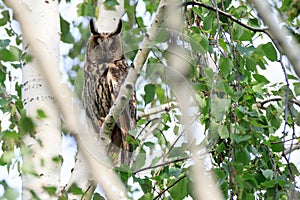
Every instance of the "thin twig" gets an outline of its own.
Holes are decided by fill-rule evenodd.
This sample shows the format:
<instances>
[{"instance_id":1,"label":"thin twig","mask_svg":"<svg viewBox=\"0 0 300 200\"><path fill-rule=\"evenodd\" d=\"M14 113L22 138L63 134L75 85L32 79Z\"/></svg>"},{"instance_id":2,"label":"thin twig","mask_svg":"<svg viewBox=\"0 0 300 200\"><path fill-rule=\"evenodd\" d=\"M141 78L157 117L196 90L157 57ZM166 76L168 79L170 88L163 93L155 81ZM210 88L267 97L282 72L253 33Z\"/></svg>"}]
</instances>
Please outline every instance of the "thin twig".
<instances>
[{"instance_id":1,"label":"thin twig","mask_svg":"<svg viewBox=\"0 0 300 200\"><path fill-rule=\"evenodd\" d=\"M151 169L155 169L156 168L165 166L171 164L178 162L184 161L190 158L191 157L183 157L185 158L180 158L175 160L169 161L159 164L153 166L149 166L144 168L142 168L133 172L133 174L136 174L141 172L144 171Z\"/></svg>"},{"instance_id":2,"label":"thin twig","mask_svg":"<svg viewBox=\"0 0 300 200\"><path fill-rule=\"evenodd\" d=\"M188 176L186 175L185 175L181 177L172 184L162 191L160 194L153 198L153 200L155 200L159 198L161 195L162 197L162 194L169 190L171 188L175 185L182 180Z\"/></svg>"},{"instance_id":3,"label":"thin twig","mask_svg":"<svg viewBox=\"0 0 300 200\"><path fill-rule=\"evenodd\" d=\"M292 147L284 151L284 155L290 155L292 152L300 149L300 144L298 143L294 144L293 143Z\"/></svg>"},{"instance_id":4,"label":"thin twig","mask_svg":"<svg viewBox=\"0 0 300 200\"><path fill-rule=\"evenodd\" d=\"M159 106L149 109L143 112L140 112L138 118L138 119L142 119L141 118L156 114L162 112L169 112L172 108L176 108L180 106L179 105L177 102L168 102L170 103L163 104Z\"/></svg>"},{"instance_id":5,"label":"thin twig","mask_svg":"<svg viewBox=\"0 0 300 200\"><path fill-rule=\"evenodd\" d=\"M273 98L259 102L257 103L257 107L262 108L263 108L265 104L273 102L281 101L283 99L280 97L277 97ZM300 107L300 101L299 103L296 99L287 100L289 101L289 102L294 104Z\"/></svg>"},{"instance_id":6,"label":"thin twig","mask_svg":"<svg viewBox=\"0 0 300 200\"><path fill-rule=\"evenodd\" d=\"M189 5L196 6L198 6L203 7L209 10L216 12L221 15L226 17L238 24L254 32L263 32L265 33L268 28L258 28L250 26L242 22L241 21L230 14L219 9L208 5L200 2L196 2L192 1L193 2L184 2L179 5L179 7L185 7Z\"/></svg>"},{"instance_id":7,"label":"thin twig","mask_svg":"<svg viewBox=\"0 0 300 200\"><path fill-rule=\"evenodd\" d=\"M294 140L298 139L296 140L300 139L300 137L296 137L294 138L293 138L285 140L285 142L288 142ZM277 142L270 142L270 144L280 144L283 142L281 141Z\"/></svg>"},{"instance_id":8,"label":"thin twig","mask_svg":"<svg viewBox=\"0 0 300 200\"><path fill-rule=\"evenodd\" d=\"M282 61L282 54L280 54L280 64L283 71L286 83L285 101L284 118L285 124L284 122L284 127L282 133L283 133L282 152L282 157L286 160L287 164L287 168L292 182L294 182L293 189L292 187L291 193L293 193L296 184L295 183L295 178L292 171L290 163L290 158L291 154L290 153L287 158L287 156L285 153L285 149L284 145L286 141L285 141L287 133L286 130L288 123L288 114L290 110L289 100L289 82L286 70L284 65ZM293 119L293 116L291 112L290 111L290 115ZM293 136L294 138L294 133Z\"/></svg>"}]
</instances>

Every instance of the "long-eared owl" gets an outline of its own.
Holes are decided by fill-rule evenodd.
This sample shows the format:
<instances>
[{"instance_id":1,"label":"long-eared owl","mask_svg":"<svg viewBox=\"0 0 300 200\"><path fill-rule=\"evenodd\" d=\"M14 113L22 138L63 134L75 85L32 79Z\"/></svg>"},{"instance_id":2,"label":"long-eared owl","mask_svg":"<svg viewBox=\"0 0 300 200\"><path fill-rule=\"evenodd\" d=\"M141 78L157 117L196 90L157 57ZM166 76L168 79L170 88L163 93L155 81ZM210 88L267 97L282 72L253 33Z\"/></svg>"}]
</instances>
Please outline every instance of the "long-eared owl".
<instances>
[{"instance_id":1,"label":"long-eared owl","mask_svg":"<svg viewBox=\"0 0 300 200\"><path fill-rule=\"evenodd\" d=\"M90 20L90 25L91 35L87 44L87 49L84 67L84 80L82 96L84 107L87 115L90 119L95 130L99 133L104 120L117 97L120 89L128 73L129 67L123 52L122 40L120 36L120 32L122 28L122 24L120 20L117 29L111 33L99 33L95 28L93 20ZM132 151L132 145L128 141L128 137L134 138L127 132L135 127L136 119L135 94L132 97L115 125L111 134L111 142L108 148L108 155L112 157L114 164L118 162L120 153L121 151L121 163L129 165Z\"/></svg>"}]
</instances>

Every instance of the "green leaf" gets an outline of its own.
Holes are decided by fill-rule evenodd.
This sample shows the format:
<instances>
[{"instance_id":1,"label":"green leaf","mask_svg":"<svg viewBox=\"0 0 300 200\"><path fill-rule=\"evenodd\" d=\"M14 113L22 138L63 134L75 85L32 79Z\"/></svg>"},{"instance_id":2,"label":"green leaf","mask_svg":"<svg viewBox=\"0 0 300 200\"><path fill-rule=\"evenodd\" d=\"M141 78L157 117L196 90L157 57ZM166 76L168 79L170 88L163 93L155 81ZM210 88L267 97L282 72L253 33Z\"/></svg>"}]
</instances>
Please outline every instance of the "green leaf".
<instances>
[{"instance_id":1,"label":"green leaf","mask_svg":"<svg viewBox=\"0 0 300 200\"><path fill-rule=\"evenodd\" d=\"M209 42L207 38L207 37L201 34L195 34L191 36L190 40L191 46L194 51L198 52L203 55L208 51L208 48Z\"/></svg>"},{"instance_id":2,"label":"green leaf","mask_svg":"<svg viewBox=\"0 0 300 200\"><path fill-rule=\"evenodd\" d=\"M214 118L218 121L220 122L222 121L224 116L228 110L231 104L231 99L219 98L214 95L213 95L211 99L211 113Z\"/></svg>"},{"instance_id":3,"label":"green leaf","mask_svg":"<svg viewBox=\"0 0 300 200\"><path fill-rule=\"evenodd\" d=\"M7 47L9 45L10 41L9 39L3 39L5 40L0 40L0 49Z\"/></svg>"},{"instance_id":4,"label":"green leaf","mask_svg":"<svg viewBox=\"0 0 300 200\"><path fill-rule=\"evenodd\" d=\"M0 60L3 61L9 62L16 61L16 57L15 56L11 51L5 48L4 48L0 50Z\"/></svg>"},{"instance_id":5,"label":"green leaf","mask_svg":"<svg viewBox=\"0 0 300 200\"><path fill-rule=\"evenodd\" d=\"M157 85L156 90L156 94L157 98L161 104L165 103L167 99L165 92L165 90L160 86L162 85Z\"/></svg>"},{"instance_id":6,"label":"green leaf","mask_svg":"<svg viewBox=\"0 0 300 200\"><path fill-rule=\"evenodd\" d=\"M299 127L300 125L300 114L297 114L295 122Z\"/></svg>"},{"instance_id":7,"label":"green leaf","mask_svg":"<svg viewBox=\"0 0 300 200\"><path fill-rule=\"evenodd\" d=\"M266 84L270 83L270 82L265 76L258 74L253 74L253 76L258 82Z\"/></svg>"},{"instance_id":8,"label":"green leaf","mask_svg":"<svg viewBox=\"0 0 300 200\"><path fill-rule=\"evenodd\" d=\"M206 84L206 86L210 89L211 89L213 81L214 81L214 76L215 74L211 68L204 68L205 79L204 80Z\"/></svg>"},{"instance_id":9,"label":"green leaf","mask_svg":"<svg viewBox=\"0 0 300 200\"><path fill-rule=\"evenodd\" d=\"M145 105L146 105L154 100L156 90L156 86L152 84L148 84L146 85L145 85L144 89L145 93L144 97Z\"/></svg>"},{"instance_id":10,"label":"green leaf","mask_svg":"<svg viewBox=\"0 0 300 200\"><path fill-rule=\"evenodd\" d=\"M33 120L31 118L27 117L25 112L23 111L21 111L21 118L19 122L19 124L20 130L21 130L25 133L33 133L34 131L35 126Z\"/></svg>"},{"instance_id":11,"label":"green leaf","mask_svg":"<svg viewBox=\"0 0 300 200\"><path fill-rule=\"evenodd\" d=\"M214 120L210 122L209 129L210 131L207 137L207 141L209 142L209 147L213 148L211 147L214 145L215 145L218 140L220 136L218 128L219 128L220 124L215 122L215 120Z\"/></svg>"},{"instance_id":12,"label":"green leaf","mask_svg":"<svg viewBox=\"0 0 300 200\"><path fill-rule=\"evenodd\" d=\"M216 149L217 152L220 153L226 150L226 147L224 143L223 142L217 146Z\"/></svg>"},{"instance_id":13,"label":"green leaf","mask_svg":"<svg viewBox=\"0 0 300 200\"><path fill-rule=\"evenodd\" d=\"M4 193L1 199L4 198L2 199L14 200L18 199L19 193L15 190L13 188L9 187L5 181L1 181L1 184L4 188Z\"/></svg>"},{"instance_id":14,"label":"green leaf","mask_svg":"<svg viewBox=\"0 0 300 200\"><path fill-rule=\"evenodd\" d=\"M253 175L254 174L245 174L243 177L244 181L247 182L251 182L251 186L252 184L255 188L259 188L259 183L258 185L257 181Z\"/></svg>"},{"instance_id":15,"label":"green leaf","mask_svg":"<svg viewBox=\"0 0 300 200\"><path fill-rule=\"evenodd\" d=\"M250 57L251 58L247 57L249 58L246 58L246 69L252 72L255 72L256 68L256 60Z\"/></svg>"},{"instance_id":16,"label":"green leaf","mask_svg":"<svg viewBox=\"0 0 300 200\"><path fill-rule=\"evenodd\" d=\"M105 200L105 198L98 193L95 193L93 196L93 200Z\"/></svg>"},{"instance_id":17,"label":"green leaf","mask_svg":"<svg viewBox=\"0 0 300 200\"><path fill-rule=\"evenodd\" d=\"M151 193L147 193L143 195L139 200L153 200L154 195Z\"/></svg>"},{"instance_id":18,"label":"green leaf","mask_svg":"<svg viewBox=\"0 0 300 200\"><path fill-rule=\"evenodd\" d=\"M15 61L19 61L20 60L22 55L22 51L17 47L13 46L10 46L10 52L11 52L13 56Z\"/></svg>"},{"instance_id":19,"label":"green leaf","mask_svg":"<svg viewBox=\"0 0 300 200\"><path fill-rule=\"evenodd\" d=\"M142 190L145 194L150 193L151 193L151 190L152 188L148 186L151 185L152 182L151 181L148 177L140 178L138 178L134 176L133 177L134 182L138 182Z\"/></svg>"},{"instance_id":20,"label":"green leaf","mask_svg":"<svg viewBox=\"0 0 300 200\"><path fill-rule=\"evenodd\" d=\"M282 5L280 9L283 11L287 11L289 9L292 2L292 0L283 0Z\"/></svg>"},{"instance_id":21,"label":"green leaf","mask_svg":"<svg viewBox=\"0 0 300 200\"><path fill-rule=\"evenodd\" d=\"M261 185L267 188L273 188L275 185L277 181L274 179L272 180L263 182L262 184L261 182Z\"/></svg>"},{"instance_id":22,"label":"green leaf","mask_svg":"<svg viewBox=\"0 0 300 200\"><path fill-rule=\"evenodd\" d=\"M83 16L96 17L96 4L94 4L92 0L89 0L82 3L79 3L77 6L77 15L79 16Z\"/></svg>"},{"instance_id":23,"label":"green leaf","mask_svg":"<svg viewBox=\"0 0 300 200\"><path fill-rule=\"evenodd\" d=\"M137 157L136 156L136 160L134 166L135 169L139 169L143 167L145 165L146 157L146 153L144 149L141 149Z\"/></svg>"},{"instance_id":24,"label":"green leaf","mask_svg":"<svg viewBox=\"0 0 300 200\"><path fill-rule=\"evenodd\" d=\"M220 59L220 71L222 75L226 78L231 72L233 67L234 66L232 61L230 60L232 59L226 58L222 58L224 59Z\"/></svg>"},{"instance_id":25,"label":"green leaf","mask_svg":"<svg viewBox=\"0 0 300 200\"><path fill-rule=\"evenodd\" d=\"M211 12L212 13L208 14L209 15L205 17L203 23L203 30L210 32L212 30L214 21L216 20L216 16L215 13Z\"/></svg>"},{"instance_id":26,"label":"green leaf","mask_svg":"<svg viewBox=\"0 0 300 200\"><path fill-rule=\"evenodd\" d=\"M52 161L56 163L60 163L59 164L63 163L63 158L60 154L59 156L56 156L52 158Z\"/></svg>"},{"instance_id":27,"label":"green leaf","mask_svg":"<svg viewBox=\"0 0 300 200\"><path fill-rule=\"evenodd\" d=\"M293 83L295 94L295 96L300 96L300 83L298 82L294 82L296 83Z\"/></svg>"},{"instance_id":28,"label":"green leaf","mask_svg":"<svg viewBox=\"0 0 300 200\"><path fill-rule=\"evenodd\" d=\"M84 193L80 187L79 187L74 183L69 187L68 192L69 193L76 195L80 195L84 194Z\"/></svg>"},{"instance_id":29,"label":"green leaf","mask_svg":"<svg viewBox=\"0 0 300 200\"><path fill-rule=\"evenodd\" d=\"M246 141L247 141L252 137L249 135L241 135L235 134L231 137L233 137L233 139L236 143L240 143Z\"/></svg>"},{"instance_id":30,"label":"green leaf","mask_svg":"<svg viewBox=\"0 0 300 200\"><path fill-rule=\"evenodd\" d=\"M61 17L60 16L60 20L61 34L61 40L66 43L74 43L75 40L70 31L70 26L69 22L68 22Z\"/></svg>"},{"instance_id":31,"label":"green leaf","mask_svg":"<svg viewBox=\"0 0 300 200\"><path fill-rule=\"evenodd\" d=\"M218 128L219 134L221 139L227 139L229 136L229 132L226 126L222 125L221 124Z\"/></svg>"},{"instance_id":32,"label":"green leaf","mask_svg":"<svg viewBox=\"0 0 300 200\"><path fill-rule=\"evenodd\" d=\"M238 24L236 23L234 23L233 26L233 31L234 29L233 35L235 39L240 39L240 38L242 35L244 31L244 28Z\"/></svg>"},{"instance_id":33,"label":"green leaf","mask_svg":"<svg viewBox=\"0 0 300 200\"><path fill-rule=\"evenodd\" d=\"M137 126L140 126L147 123L147 119L143 118L137 121Z\"/></svg>"},{"instance_id":34,"label":"green leaf","mask_svg":"<svg viewBox=\"0 0 300 200\"><path fill-rule=\"evenodd\" d=\"M250 161L250 154L246 148L241 149L243 150L237 150L236 153L236 162L239 162L245 165L248 165Z\"/></svg>"},{"instance_id":35,"label":"green leaf","mask_svg":"<svg viewBox=\"0 0 300 200\"><path fill-rule=\"evenodd\" d=\"M10 20L9 11L7 10L2 11L1 13L3 17L1 18L0 19L0 26L2 26L6 25L9 20Z\"/></svg>"},{"instance_id":36,"label":"green leaf","mask_svg":"<svg viewBox=\"0 0 300 200\"><path fill-rule=\"evenodd\" d=\"M151 78L149 79L155 81L164 73L164 69L165 69L163 65L156 60L158 59L151 58L153 59L148 59L146 71L146 78Z\"/></svg>"},{"instance_id":37,"label":"green leaf","mask_svg":"<svg viewBox=\"0 0 300 200\"><path fill-rule=\"evenodd\" d=\"M118 1L116 0L105 0L104 3L104 7L105 5L106 9L111 10L115 10L117 5L119 5Z\"/></svg>"},{"instance_id":38,"label":"green leaf","mask_svg":"<svg viewBox=\"0 0 300 200\"><path fill-rule=\"evenodd\" d=\"M252 55L255 50L255 47L253 46L245 47L239 44L237 44L237 50L242 54L248 57Z\"/></svg>"},{"instance_id":39,"label":"green leaf","mask_svg":"<svg viewBox=\"0 0 300 200\"><path fill-rule=\"evenodd\" d=\"M187 149L184 147L173 147L171 151L168 156L168 158L175 158L188 156L187 155L185 151Z\"/></svg>"},{"instance_id":40,"label":"green leaf","mask_svg":"<svg viewBox=\"0 0 300 200\"><path fill-rule=\"evenodd\" d=\"M170 33L164 29L160 29L158 33L157 34L156 38L156 42L160 43L165 42L170 39Z\"/></svg>"},{"instance_id":41,"label":"green leaf","mask_svg":"<svg viewBox=\"0 0 300 200\"><path fill-rule=\"evenodd\" d=\"M170 176L174 176L174 177L178 178L181 173L182 173L182 169L180 168L179 168L175 167L177 168L173 167L169 169L169 172Z\"/></svg>"},{"instance_id":42,"label":"green leaf","mask_svg":"<svg viewBox=\"0 0 300 200\"><path fill-rule=\"evenodd\" d=\"M265 56L271 61L277 61L278 59L277 57L277 53L272 43L271 42L267 42L269 43L262 45L262 47L261 47L264 52Z\"/></svg>"},{"instance_id":43,"label":"green leaf","mask_svg":"<svg viewBox=\"0 0 300 200\"><path fill-rule=\"evenodd\" d=\"M194 11L198 16L202 16L202 12L201 11L198 7L192 7L192 11Z\"/></svg>"},{"instance_id":44,"label":"green leaf","mask_svg":"<svg viewBox=\"0 0 300 200\"><path fill-rule=\"evenodd\" d=\"M38 118L42 119L47 118L47 116L44 112L43 110L39 109L37 111Z\"/></svg>"},{"instance_id":45,"label":"green leaf","mask_svg":"<svg viewBox=\"0 0 300 200\"><path fill-rule=\"evenodd\" d=\"M261 170L263 175L266 179L271 179L271 181L274 177L274 173L273 170L267 169L265 170Z\"/></svg>"},{"instance_id":46,"label":"green leaf","mask_svg":"<svg viewBox=\"0 0 300 200\"><path fill-rule=\"evenodd\" d=\"M172 187L169 190L169 192L173 199L184 199L188 194L188 178L184 177L186 178L184 178L178 182Z\"/></svg>"},{"instance_id":47,"label":"green leaf","mask_svg":"<svg viewBox=\"0 0 300 200\"><path fill-rule=\"evenodd\" d=\"M1 165L7 165L7 164L12 162L13 159L15 159L15 156L13 151L12 151L6 150L8 151L3 152L3 154L2 154L0 159L1 161L0 160Z\"/></svg>"},{"instance_id":48,"label":"green leaf","mask_svg":"<svg viewBox=\"0 0 300 200\"><path fill-rule=\"evenodd\" d=\"M56 192L57 188L53 186L43 186L43 188L50 196L54 196Z\"/></svg>"},{"instance_id":49,"label":"green leaf","mask_svg":"<svg viewBox=\"0 0 300 200\"><path fill-rule=\"evenodd\" d=\"M252 42L252 38L255 33L252 31L248 29L243 28L243 32L239 39L241 40L239 41L247 41Z\"/></svg>"},{"instance_id":50,"label":"green leaf","mask_svg":"<svg viewBox=\"0 0 300 200\"><path fill-rule=\"evenodd\" d=\"M291 170L293 175L298 176L299 176L299 171L297 167L297 165L296 167L294 163L290 163L289 169L290 167ZM289 173L291 172L286 172ZM289 170L288 168L287 170Z\"/></svg>"}]
</instances>

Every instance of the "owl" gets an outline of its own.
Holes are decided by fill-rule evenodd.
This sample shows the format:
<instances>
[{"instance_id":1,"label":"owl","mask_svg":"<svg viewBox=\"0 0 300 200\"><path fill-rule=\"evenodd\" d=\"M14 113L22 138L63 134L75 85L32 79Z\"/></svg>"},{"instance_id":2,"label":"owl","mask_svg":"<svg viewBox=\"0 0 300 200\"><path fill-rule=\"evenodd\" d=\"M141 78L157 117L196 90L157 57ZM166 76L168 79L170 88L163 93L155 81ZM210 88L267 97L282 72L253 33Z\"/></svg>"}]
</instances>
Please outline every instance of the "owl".
<instances>
[{"instance_id":1,"label":"owl","mask_svg":"<svg viewBox=\"0 0 300 200\"><path fill-rule=\"evenodd\" d=\"M128 73L129 67L123 52L122 41L120 34L122 28L122 24L120 20L117 29L111 33L99 33L95 28L93 20L90 20L90 25L91 35L88 41L84 67L84 79L82 97L83 103L86 113L92 124L95 130L99 133L102 125L112 106L118 95L120 89ZM111 135L111 142L108 148L108 155L111 157L114 164L118 163L120 158L122 164L130 165L130 159L133 149L133 145L128 142L128 138L134 138L127 132L135 128L136 120L136 103L135 95L132 96L113 129Z\"/></svg>"}]
</instances>

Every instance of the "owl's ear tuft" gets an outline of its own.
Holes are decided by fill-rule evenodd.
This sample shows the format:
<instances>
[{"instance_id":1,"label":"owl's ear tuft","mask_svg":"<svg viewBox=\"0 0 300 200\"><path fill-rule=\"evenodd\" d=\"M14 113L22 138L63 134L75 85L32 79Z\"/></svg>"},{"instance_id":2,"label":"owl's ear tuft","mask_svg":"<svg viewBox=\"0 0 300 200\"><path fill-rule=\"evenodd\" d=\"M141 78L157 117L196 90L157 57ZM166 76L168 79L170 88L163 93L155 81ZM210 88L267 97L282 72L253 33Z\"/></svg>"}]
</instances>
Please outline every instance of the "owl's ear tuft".
<instances>
[{"instance_id":1,"label":"owl's ear tuft","mask_svg":"<svg viewBox=\"0 0 300 200\"><path fill-rule=\"evenodd\" d=\"M99 35L99 34L95 28L94 22L93 19L90 19L90 30L93 35Z\"/></svg>"},{"instance_id":2,"label":"owl's ear tuft","mask_svg":"<svg viewBox=\"0 0 300 200\"><path fill-rule=\"evenodd\" d=\"M122 29L122 20L119 20L118 26L117 27L115 31L110 34L110 36L116 35L120 33Z\"/></svg>"}]
</instances>

